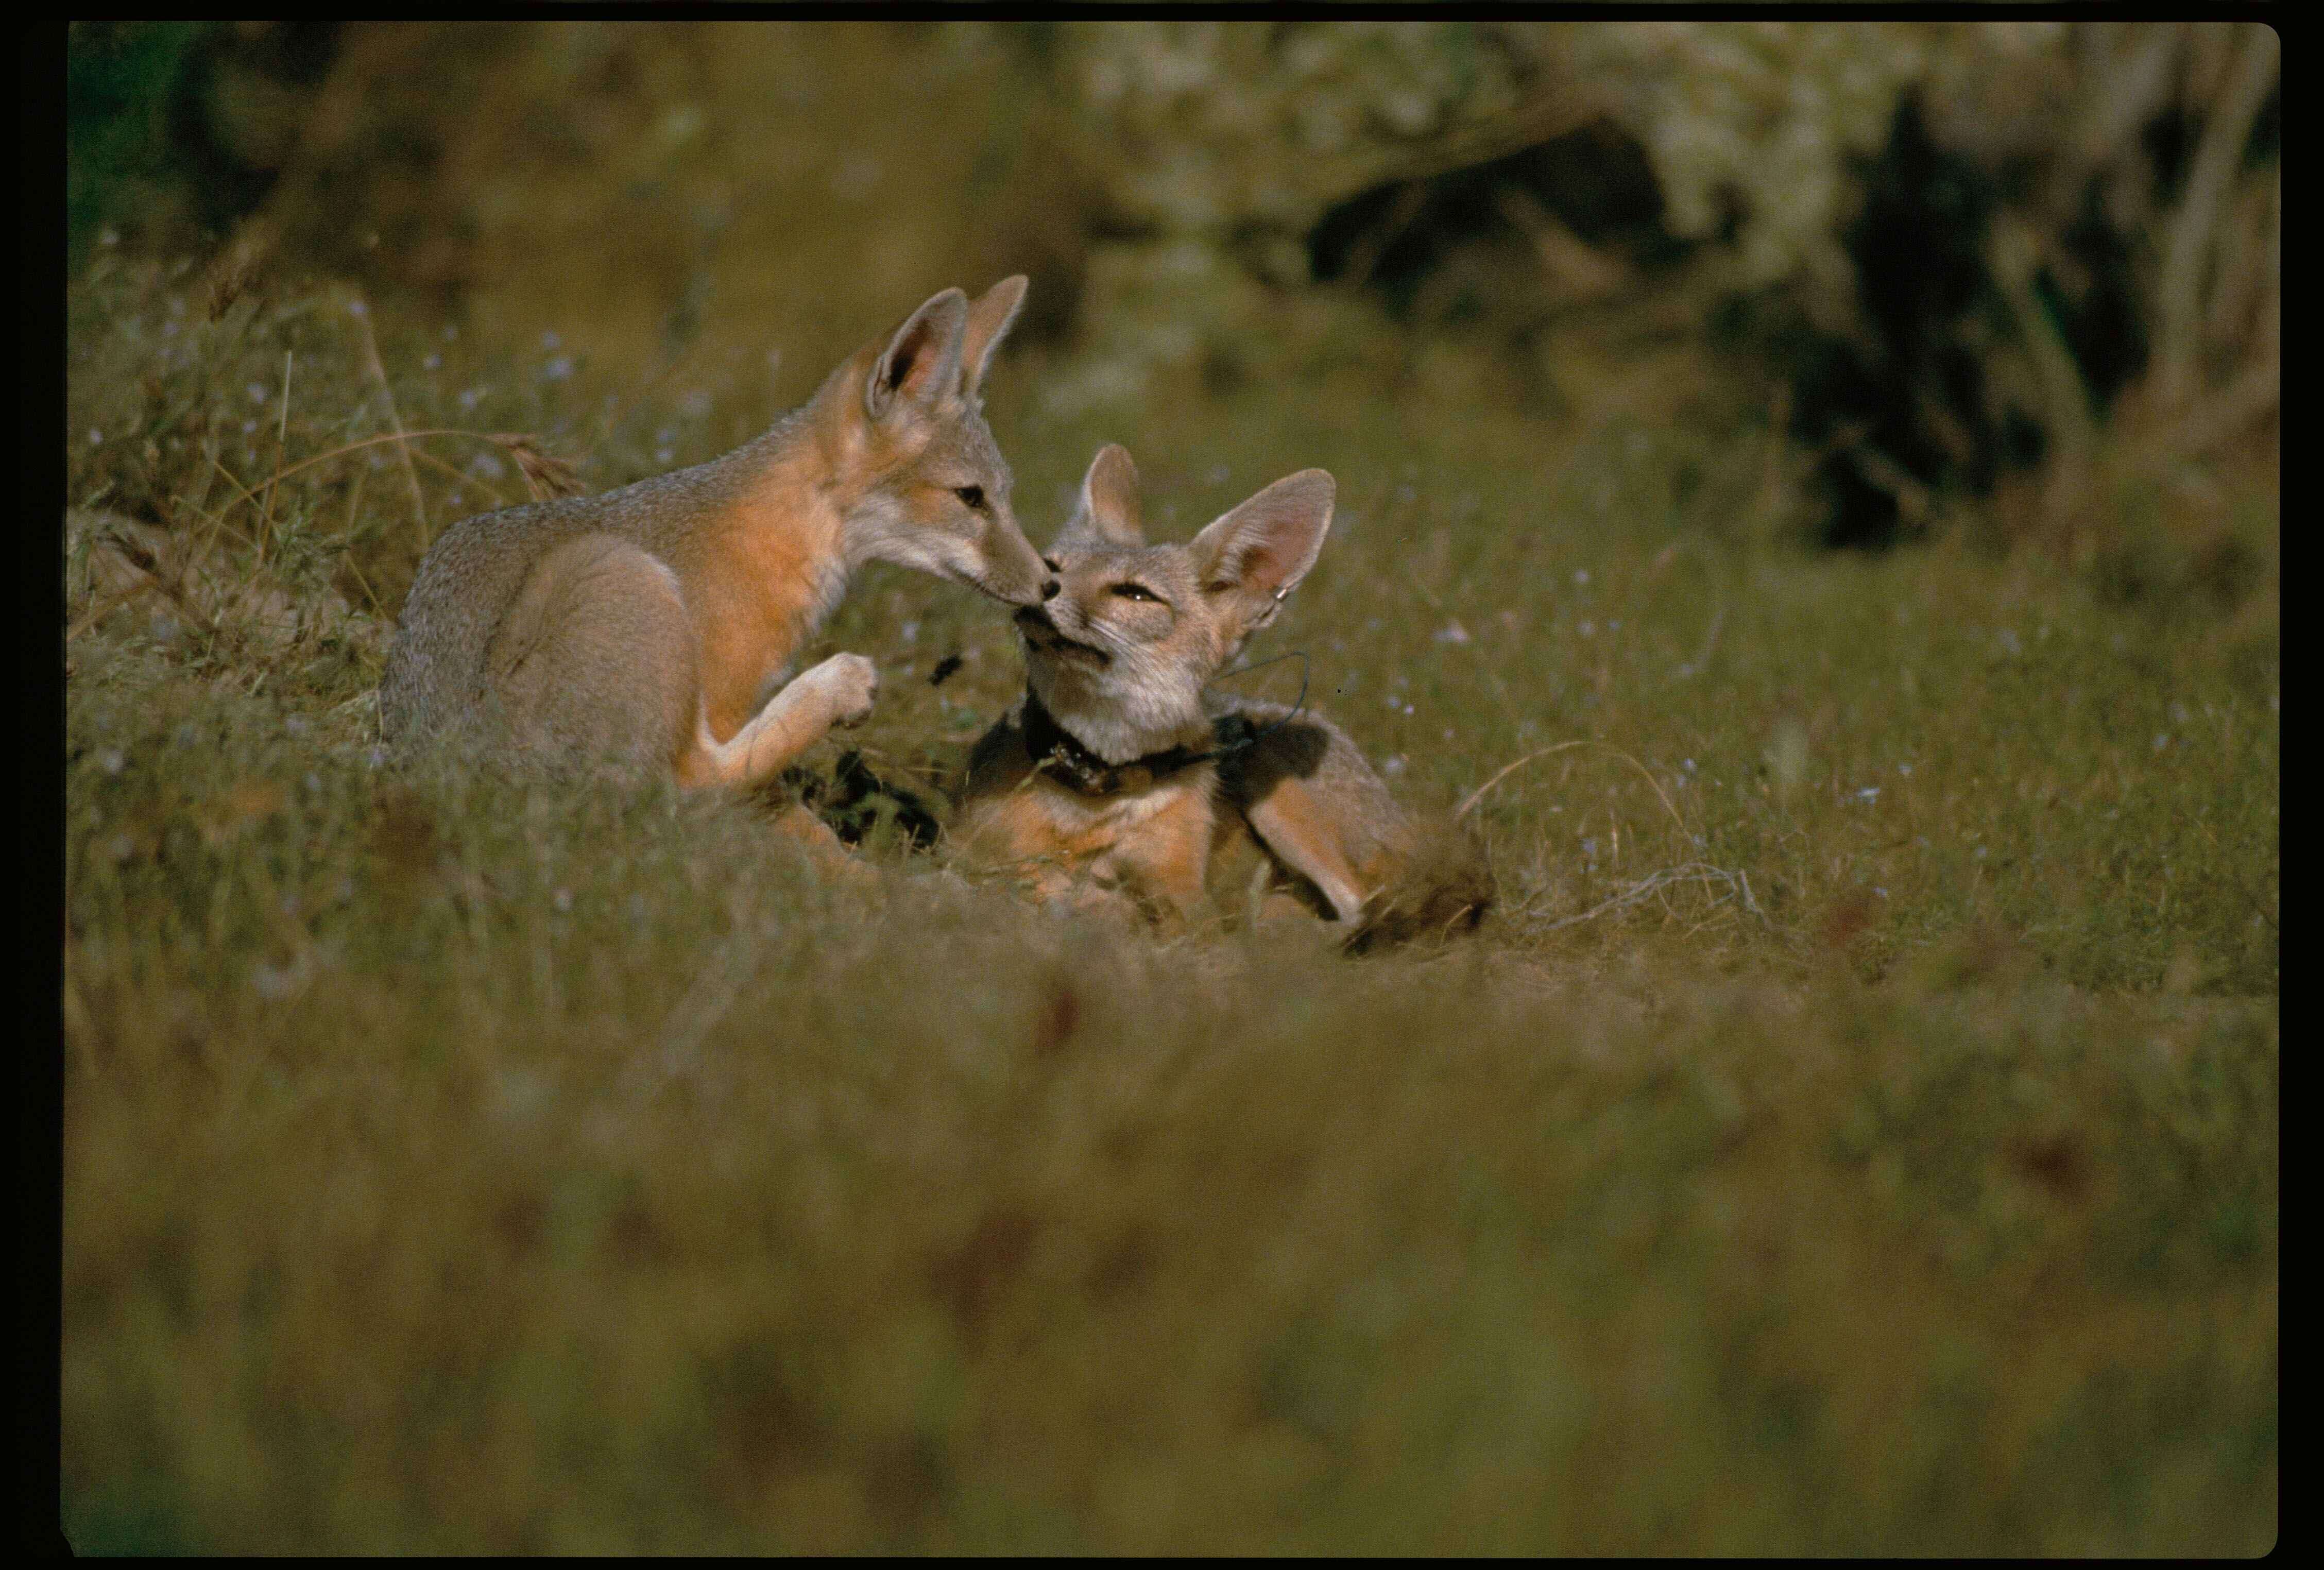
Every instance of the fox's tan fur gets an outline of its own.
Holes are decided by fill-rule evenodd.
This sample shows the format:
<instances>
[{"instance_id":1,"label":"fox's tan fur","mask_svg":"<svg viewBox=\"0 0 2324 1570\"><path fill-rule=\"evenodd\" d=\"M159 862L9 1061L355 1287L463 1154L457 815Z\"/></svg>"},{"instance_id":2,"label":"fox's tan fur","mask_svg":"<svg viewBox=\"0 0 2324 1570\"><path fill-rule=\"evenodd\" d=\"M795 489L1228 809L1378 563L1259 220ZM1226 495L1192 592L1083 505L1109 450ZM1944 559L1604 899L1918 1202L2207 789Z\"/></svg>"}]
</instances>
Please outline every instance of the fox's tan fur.
<instances>
[{"instance_id":1,"label":"fox's tan fur","mask_svg":"<svg viewBox=\"0 0 2324 1570\"><path fill-rule=\"evenodd\" d=\"M1010 474L982 418L981 381L1025 293L1022 276L1005 280L972 304L958 290L944 291L834 371L812 400L752 443L714 460L596 495L538 503L469 518L447 529L425 557L403 610L380 692L383 730L400 750L447 742L507 758L669 771L685 786L754 786L788 765L834 725L860 722L876 697L876 668L863 656L843 652L788 680L790 661L842 597L853 568L881 559L952 577L1010 603L1032 605L1056 588L1010 509Z\"/></svg>"},{"instance_id":2,"label":"fox's tan fur","mask_svg":"<svg viewBox=\"0 0 2324 1570\"><path fill-rule=\"evenodd\" d=\"M961 839L972 862L1012 867L1044 897L1130 904L1173 927L1253 900L1263 917L1305 910L1338 924L1353 948L1380 938L1473 927L1493 892L1480 849L1460 831L1424 827L1405 813L1347 735L1319 716L1211 696L1204 689L1312 568L1331 519L1333 483L1323 470L1303 471L1261 491L1183 545L1144 544L1134 466L1123 448L1106 447L1091 465L1074 513L1050 550L1062 587L1055 600L1017 613L1028 659L1028 698L977 743L964 790ZM1079 790L1034 755L1027 739L1031 704L1109 769L1102 795Z\"/></svg>"}]
</instances>

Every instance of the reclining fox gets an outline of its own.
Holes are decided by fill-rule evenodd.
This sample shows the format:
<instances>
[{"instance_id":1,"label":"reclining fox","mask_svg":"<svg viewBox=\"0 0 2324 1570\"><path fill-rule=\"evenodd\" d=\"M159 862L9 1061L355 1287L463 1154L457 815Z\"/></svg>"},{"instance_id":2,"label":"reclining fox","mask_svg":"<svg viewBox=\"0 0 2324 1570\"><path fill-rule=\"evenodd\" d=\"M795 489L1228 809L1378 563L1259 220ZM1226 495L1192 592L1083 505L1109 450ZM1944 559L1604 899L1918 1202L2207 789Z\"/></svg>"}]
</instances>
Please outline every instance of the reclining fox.
<instances>
[{"instance_id":1,"label":"reclining fox","mask_svg":"<svg viewBox=\"0 0 2324 1570\"><path fill-rule=\"evenodd\" d=\"M971 303L958 289L945 290L835 370L809 402L741 448L711 461L592 496L545 501L469 518L448 528L425 556L402 611L379 695L383 734L401 751L447 741L506 758L612 763L629 771L666 771L685 787L754 786L777 773L833 727L861 722L876 698L877 668L861 654L838 653L785 682L792 658L839 602L853 568L879 559L950 577L1012 605L1033 605L1057 589L1010 511L1011 476L981 413L983 374L1021 306L1027 280L1016 275Z\"/></svg>"},{"instance_id":2,"label":"reclining fox","mask_svg":"<svg viewBox=\"0 0 2324 1570\"><path fill-rule=\"evenodd\" d=\"M1474 927L1493 897L1480 847L1456 827L1419 825L1400 808L1349 737L1319 716L1208 694L1204 688L1313 568L1332 516L1334 485L1328 472L1313 468L1276 482L1214 522L1186 544L1150 546L1144 541L1136 468L1123 448L1105 447L1090 465L1074 513L1050 549L1062 592L1015 614L1027 654L1028 689L1016 710L980 739L963 790L962 839L970 860L1012 866L1043 896L1129 902L1164 924L1184 924L1249 883L1265 917L1305 910L1335 923L1354 950L1379 940Z\"/></svg>"}]
</instances>

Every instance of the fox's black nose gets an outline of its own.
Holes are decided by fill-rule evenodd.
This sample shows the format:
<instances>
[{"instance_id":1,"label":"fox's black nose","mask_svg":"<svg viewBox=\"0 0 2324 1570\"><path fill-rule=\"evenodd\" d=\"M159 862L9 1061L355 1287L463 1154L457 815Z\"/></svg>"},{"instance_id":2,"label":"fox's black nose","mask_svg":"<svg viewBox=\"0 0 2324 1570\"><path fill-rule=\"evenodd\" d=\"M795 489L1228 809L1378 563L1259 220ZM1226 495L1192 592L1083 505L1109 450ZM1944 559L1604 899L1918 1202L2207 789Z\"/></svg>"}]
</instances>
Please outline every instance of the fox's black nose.
<instances>
[{"instance_id":1,"label":"fox's black nose","mask_svg":"<svg viewBox=\"0 0 2324 1570\"><path fill-rule=\"evenodd\" d=\"M1060 592L1060 583L1054 578L1044 583L1042 589L1042 598L1045 602L1053 598Z\"/></svg>"}]
</instances>

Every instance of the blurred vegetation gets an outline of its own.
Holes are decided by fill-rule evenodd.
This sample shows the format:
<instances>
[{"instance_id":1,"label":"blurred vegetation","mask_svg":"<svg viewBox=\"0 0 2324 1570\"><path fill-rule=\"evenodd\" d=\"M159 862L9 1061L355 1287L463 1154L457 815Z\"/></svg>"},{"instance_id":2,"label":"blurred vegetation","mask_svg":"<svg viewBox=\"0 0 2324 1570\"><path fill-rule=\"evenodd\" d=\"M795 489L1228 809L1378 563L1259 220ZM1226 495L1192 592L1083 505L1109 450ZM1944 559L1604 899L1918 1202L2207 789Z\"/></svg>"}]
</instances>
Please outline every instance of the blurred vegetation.
<instances>
[{"instance_id":1,"label":"blurred vegetation","mask_svg":"<svg viewBox=\"0 0 2324 1570\"><path fill-rule=\"evenodd\" d=\"M2263 28L1623 24L75 24L68 51L75 253L67 307L64 1517L81 1551L1088 1550L2255 1554L2274 1539L2277 1501L2281 568L2273 36ZM1415 805L1471 817L1488 839L1503 905L1476 941L1342 962L1312 932L1155 943L964 883L892 828L865 845L879 887L820 883L761 806L394 774L377 750L372 697L393 615L427 544L463 514L575 483L598 490L727 451L929 291L1021 269L1035 312L992 377L990 412L1038 542L1107 439L1135 451L1156 532L1179 537L1268 480L1310 464L1340 478L1341 508L1318 569L1251 658L1304 652L1310 688ZM1022 666L1004 618L959 589L871 568L807 658L853 649L883 675L874 718L845 745L944 813L941 783L1012 697ZM822 748L816 798L855 802L858 766ZM1241 684L1287 700L1288 664Z\"/></svg>"},{"instance_id":2,"label":"blurred vegetation","mask_svg":"<svg viewBox=\"0 0 2324 1570\"><path fill-rule=\"evenodd\" d=\"M296 263L417 298L509 342L592 320L591 348L607 374L649 376L782 323L781 354L820 365L899 297L1018 267L1034 274L1032 332L1074 350L1041 393L1060 412L1206 394L1243 380L1331 380L1577 419L1605 399L1611 373L1676 359L1669 377L1765 411L1816 455L1814 534L1859 545L1928 532L1951 499L1999 495L1994 525L2085 559L2115 545L2099 472L2246 453L2278 395L2280 73L2273 32L2258 24L1468 23L928 24L746 32L684 24L81 25L72 34L71 162L77 236L102 212L179 240L180 208L224 237L235 217ZM803 287L826 304L811 323L791 319Z\"/></svg>"}]
</instances>

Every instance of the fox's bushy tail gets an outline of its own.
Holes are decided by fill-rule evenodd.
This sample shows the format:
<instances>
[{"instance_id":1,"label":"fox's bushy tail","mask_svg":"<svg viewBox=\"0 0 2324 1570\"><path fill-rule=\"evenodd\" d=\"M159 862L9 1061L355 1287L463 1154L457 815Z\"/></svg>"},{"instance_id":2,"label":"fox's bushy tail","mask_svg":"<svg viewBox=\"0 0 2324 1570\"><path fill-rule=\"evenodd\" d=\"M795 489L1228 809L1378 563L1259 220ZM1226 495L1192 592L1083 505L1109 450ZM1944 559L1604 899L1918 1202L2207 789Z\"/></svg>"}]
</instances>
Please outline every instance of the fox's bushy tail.
<instances>
[{"instance_id":1,"label":"fox's bushy tail","mask_svg":"<svg viewBox=\"0 0 2324 1570\"><path fill-rule=\"evenodd\" d=\"M1407 941L1446 938L1472 931L1490 909L1496 897L1496 883L1482 843L1464 825L1447 817L1416 824L1413 846L1392 879L1366 901L1360 919L1343 947L1351 955Z\"/></svg>"}]
</instances>

